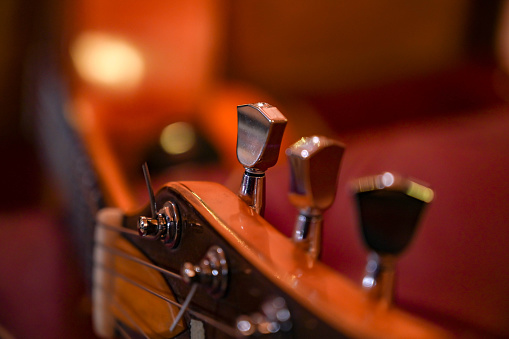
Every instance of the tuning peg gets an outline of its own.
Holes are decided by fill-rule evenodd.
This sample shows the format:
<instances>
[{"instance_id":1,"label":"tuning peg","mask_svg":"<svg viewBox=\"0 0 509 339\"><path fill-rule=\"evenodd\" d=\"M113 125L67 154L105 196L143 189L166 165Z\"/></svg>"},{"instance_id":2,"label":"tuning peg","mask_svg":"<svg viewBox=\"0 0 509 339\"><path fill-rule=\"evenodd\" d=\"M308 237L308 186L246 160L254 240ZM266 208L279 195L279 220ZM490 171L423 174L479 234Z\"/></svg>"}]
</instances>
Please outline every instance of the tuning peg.
<instances>
[{"instance_id":1,"label":"tuning peg","mask_svg":"<svg viewBox=\"0 0 509 339\"><path fill-rule=\"evenodd\" d=\"M413 236L424 208L433 199L434 193L430 188L405 178L387 172L380 175L362 178L357 181L355 187L355 195L358 206L362 235L367 247L372 251L369 255L365 274L362 285L375 298L391 303L393 298L395 267L397 257L409 244Z\"/></svg>"},{"instance_id":2,"label":"tuning peg","mask_svg":"<svg viewBox=\"0 0 509 339\"><path fill-rule=\"evenodd\" d=\"M289 197L290 201L299 211L293 234L293 241L305 250L314 259L318 258L321 248L322 213L331 206L335 198L340 164L344 150L344 145L334 140L319 136L314 136L301 139L286 150L286 154L290 164L290 190Z\"/></svg>"},{"instance_id":3,"label":"tuning peg","mask_svg":"<svg viewBox=\"0 0 509 339\"><path fill-rule=\"evenodd\" d=\"M137 227L139 235L147 238L160 240L167 246L171 248L176 248L180 241L182 230L182 225L179 210L175 204L170 201L167 201L157 214L155 218L149 218L145 216L140 216L138 219Z\"/></svg>"},{"instance_id":4,"label":"tuning peg","mask_svg":"<svg viewBox=\"0 0 509 339\"><path fill-rule=\"evenodd\" d=\"M153 190L149 170L146 161L142 166L144 176L149 196L150 202L151 218L145 216L141 216L138 218L137 227L139 235L147 238L160 240L170 248L174 248L178 246L180 240L182 229L179 210L177 206L170 201L165 202L163 206L159 212L157 212L156 200Z\"/></svg>"},{"instance_id":5,"label":"tuning peg","mask_svg":"<svg viewBox=\"0 0 509 339\"><path fill-rule=\"evenodd\" d=\"M275 165L278 159L281 142L287 120L280 112L277 108L265 103L250 104L237 106L238 118L237 155L239 162L244 166L245 170L238 196L243 200L255 211L259 214L263 216L265 201L265 171L269 168Z\"/></svg>"},{"instance_id":6,"label":"tuning peg","mask_svg":"<svg viewBox=\"0 0 509 339\"><path fill-rule=\"evenodd\" d=\"M225 254L223 249L218 246L212 246L207 252L200 262L196 265L189 262L184 263L181 269L181 275L184 281L189 284L198 284L205 288L209 293L211 295L217 298L221 297L226 293L228 278L228 265Z\"/></svg>"}]
</instances>

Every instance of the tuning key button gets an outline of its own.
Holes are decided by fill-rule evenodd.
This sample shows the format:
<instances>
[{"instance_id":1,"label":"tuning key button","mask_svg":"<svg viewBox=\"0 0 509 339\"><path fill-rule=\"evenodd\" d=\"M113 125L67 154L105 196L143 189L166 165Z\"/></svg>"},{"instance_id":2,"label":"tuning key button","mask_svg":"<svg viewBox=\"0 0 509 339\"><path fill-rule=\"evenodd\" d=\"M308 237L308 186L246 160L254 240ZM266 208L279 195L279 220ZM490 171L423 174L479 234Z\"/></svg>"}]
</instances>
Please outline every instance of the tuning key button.
<instances>
[{"instance_id":1,"label":"tuning key button","mask_svg":"<svg viewBox=\"0 0 509 339\"><path fill-rule=\"evenodd\" d=\"M280 147L287 120L277 108L266 103L257 103L253 104L241 105L237 107L238 117L237 156L239 162L244 166L245 171L239 192L239 196L258 214L263 215L265 202L265 171L276 164L279 156Z\"/></svg>"},{"instance_id":2,"label":"tuning key button","mask_svg":"<svg viewBox=\"0 0 509 339\"><path fill-rule=\"evenodd\" d=\"M362 236L368 248L373 252L369 254L364 278L362 284L374 297L383 299L390 303L392 300L394 284L395 264L397 256L404 251L412 239L425 206L432 201L434 194L430 188L405 178L387 172L380 175L372 176L359 179L355 184L355 197L357 202Z\"/></svg>"},{"instance_id":3,"label":"tuning key button","mask_svg":"<svg viewBox=\"0 0 509 339\"><path fill-rule=\"evenodd\" d=\"M322 136L314 136L301 139L286 150L286 154L290 165L290 185L289 200L299 211L293 234L293 241L309 253L313 260L319 257L321 245L322 216L324 211L331 206L335 198L340 164L345 147L342 143Z\"/></svg>"},{"instance_id":4,"label":"tuning key button","mask_svg":"<svg viewBox=\"0 0 509 339\"><path fill-rule=\"evenodd\" d=\"M139 217L137 226L140 236L160 240L169 247L173 248L177 247L180 241L182 229L180 214L177 206L170 201L167 201L159 211L156 216L156 218L149 218L145 216L141 216Z\"/></svg>"}]
</instances>

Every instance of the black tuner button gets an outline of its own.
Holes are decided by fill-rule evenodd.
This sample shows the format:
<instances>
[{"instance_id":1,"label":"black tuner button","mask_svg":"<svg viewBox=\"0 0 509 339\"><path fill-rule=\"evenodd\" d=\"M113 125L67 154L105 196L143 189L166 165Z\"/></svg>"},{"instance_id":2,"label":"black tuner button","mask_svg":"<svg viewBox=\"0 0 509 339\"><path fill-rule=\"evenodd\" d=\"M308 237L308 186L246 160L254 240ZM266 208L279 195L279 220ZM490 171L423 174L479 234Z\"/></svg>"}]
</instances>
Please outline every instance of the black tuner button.
<instances>
[{"instance_id":1,"label":"black tuner button","mask_svg":"<svg viewBox=\"0 0 509 339\"><path fill-rule=\"evenodd\" d=\"M392 173L387 172L380 175L362 178L355 183L355 197L357 201L361 232L366 245L372 252L370 253L363 282L363 287L371 291L373 295L391 302L393 291L395 264L396 257L407 248L412 239L425 206L432 201L434 194L430 188L405 178L400 177Z\"/></svg>"},{"instance_id":2,"label":"black tuner button","mask_svg":"<svg viewBox=\"0 0 509 339\"><path fill-rule=\"evenodd\" d=\"M381 254L387 254L398 255L406 248L412 239L425 206L433 199L433 191L429 188L407 179L399 177L391 173L387 172L380 175L358 179L355 196L357 201L362 233L364 240L369 248Z\"/></svg>"}]
</instances>

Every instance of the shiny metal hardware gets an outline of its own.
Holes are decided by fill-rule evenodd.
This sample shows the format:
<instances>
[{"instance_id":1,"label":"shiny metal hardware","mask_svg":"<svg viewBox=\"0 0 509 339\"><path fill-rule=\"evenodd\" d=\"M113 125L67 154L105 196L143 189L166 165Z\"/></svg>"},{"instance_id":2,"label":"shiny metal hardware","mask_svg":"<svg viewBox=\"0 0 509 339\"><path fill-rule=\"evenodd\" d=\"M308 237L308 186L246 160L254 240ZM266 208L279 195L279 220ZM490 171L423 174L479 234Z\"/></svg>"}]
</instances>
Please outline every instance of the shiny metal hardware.
<instances>
[{"instance_id":1,"label":"shiny metal hardware","mask_svg":"<svg viewBox=\"0 0 509 339\"><path fill-rule=\"evenodd\" d=\"M254 334L265 334L276 333L281 331L285 332L290 331L292 327L291 316L290 312L287 307L285 300L281 297L276 297L268 300L261 305L260 311L252 314L239 316L236 321L237 329L241 336L250 336Z\"/></svg>"},{"instance_id":2,"label":"shiny metal hardware","mask_svg":"<svg viewBox=\"0 0 509 339\"><path fill-rule=\"evenodd\" d=\"M362 285L374 299L381 299L389 304L393 301L395 274L395 266L397 257L408 245L412 239L425 206L432 201L434 194L430 188L389 172L379 175L362 178L355 183L355 196L357 202L362 234L367 247L373 252L369 254Z\"/></svg>"},{"instance_id":3,"label":"shiny metal hardware","mask_svg":"<svg viewBox=\"0 0 509 339\"><path fill-rule=\"evenodd\" d=\"M265 171L277 163L282 137L286 126L287 120L277 108L265 103L252 104L237 106L238 119L237 155L239 162L244 166L245 170L238 196L243 200L258 214L263 215L265 203Z\"/></svg>"},{"instance_id":4,"label":"shiny metal hardware","mask_svg":"<svg viewBox=\"0 0 509 339\"><path fill-rule=\"evenodd\" d=\"M367 290L370 296L375 299L380 299L385 301L389 304L392 303L394 292L395 272L396 256L385 254L379 254L375 252L371 252L368 256L367 262L365 270L365 274L362 280L362 285L363 289Z\"/></svg>"},{"instance_id":5,"label":"shiny metal hardware","mask_svg":"<svg viewBox=\"0 0 509 339\"><path fill-rule=\"evenodd\" d=\"M139 234L143 237L154 239L158 239L171 248L177 247L180 241L182 229L180 214L176 205L170 201L167 201L159 211L157 214L156 218L150 218L143 216L139 217L137 226Z\"/></svg>"},{"instance_id":6,"label":"shiny metal hardware","mask_svg":"<svg viewBox=\"0 0 509 339\"><path fill-rule=\"evenodd\" d=\"M228 278L228 264L223 249L217 246L212 246L197 266L189 262L184 263L181 269L181 274L185 282L189 284L198 284L206 289L211 296L218 298L222 297L226 291Z\"/></svg>"},{"instance_id":7,"label":"shiny metal hardware","mask_svg":"<svg viewBox=\"0 0 509 339\"><path fill-rule=\"evenodd\" d=\"M335 198L340 164L344 150L344 144L321 136L314 136L301 139L286 150L286 154L290 164L290 172L291 176L289 197L290 201L299 211L293 234L293 241L300 247L307 251L312 259L318 258L321 250L321 235L323 212L332 205Z\"/></svg>"}]
</instances>

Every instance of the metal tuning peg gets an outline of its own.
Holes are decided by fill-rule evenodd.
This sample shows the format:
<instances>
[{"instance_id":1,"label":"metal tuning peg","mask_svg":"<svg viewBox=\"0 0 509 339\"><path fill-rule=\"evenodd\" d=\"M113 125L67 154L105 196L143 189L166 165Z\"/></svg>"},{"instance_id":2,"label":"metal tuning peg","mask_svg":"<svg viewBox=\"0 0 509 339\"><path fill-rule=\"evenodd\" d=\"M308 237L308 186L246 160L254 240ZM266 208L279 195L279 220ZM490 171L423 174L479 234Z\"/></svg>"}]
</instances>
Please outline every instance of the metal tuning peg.
<instances>
[{"instance_id":1,"label":"metal tuning peg","mask_svg":"<svg viewBox=\"0 0 509 339\"><path fill-rule=\"evenodd\" d=\"M172 249L178 246L180 240L182 228L180 214L177 206L170 201L165 202L162 208L157 213L157 208L151 182L147 164L145 162L142 167L147 187L149 193L150 205L152 217L140 216L138 219L137 228L140 236L160 240Z\"/></svg>"},{"instance_id":2,"label":"metal tuning peg","mask_svg":"<svg viewBox=\"0 0 509 339\"><path fill-rule=\"evenodd\" d=\"M293 241L307 252L312 259L318 259L321 249L321 235L323 212L331 206L335 198L340 164L345 147L340 142L320 136L314 136L301 139L286 150L286 154L290 164L290 187L289 200L299 211L293 234Z\"/></svg>"},{"instance_id":3,"label":"metal tuning peg","mask_svg":"<svg viewBox=\"0 0 509 339\"><path fill-rule=\"evenodd\" d=\"M207 252L200 262L196 265L189 262L184 263L181 269L181 274L185 282L189 284L198 284L205 288L211 296L218 298L222 297L226 291L228 278L228 264L223 249L217 246L212 246Z\"/></svg>"},{"instance_id":4,"label":"metal tuning peg","mask_svg":"<svg viewBox=\"0 0 509 339\"><path fill-rule=\"evenodd\" d=\"M180 310L170 328L170 332L175 328L187 309L199 286L204 287L210 295L216 298L222 297L226 292L228 277L228 266L224 252L219 246L212 246L201 260L197 266L189 262L185 262L181 269L181 274L183 281L192 286L185 300L182 304Z\"/></svg>"},{"instance_id":5,"label":"metal tuning peg","mask_svg":"<svg viewBox=\"0 0 509 339\"><path fill-rule=\"evenodd\" d=\"M154 219L143 216L139 216L137 226L139 234L143 237L146 237L152 239L158 239L171 248L177 247L180 241L182 229L182 225L179 211L176 205L170 201L167 201L159 211Z\"/></svg>"},{"instance_id":6,"label":"metal tuning peg","mask_svg":"<svg viewBox=\"0 0 509 339\"><path fill-rule=\"evenodd\" d=\"M265 103L257 103L253 104L241 105L237 107L238 119L237 156L240 163L244 166L245 170L239 192L239 196L257 213L263 216L265 204L265 171L276 164L279 154L280 146L287 120L280 112L277 108Z\"/></svg>"},{"instance_id":7,"label":"metal tuning peg","mask_svg":"<svg viewBox=\"0 0 509 339\"><path fill-rule=\"evenodd\" d=\"M396 258L409 244L413 236L424 208L433 199L434 193L430 188L394 174L387 172L380 175L362 178L355 183L355 196L358 206L361 231L365 242L371 252L368 256L365 274L362 282L363 288L367 290L373 298L383 300L389 304L393 301Z\"/></svg>"}]
</instances>

